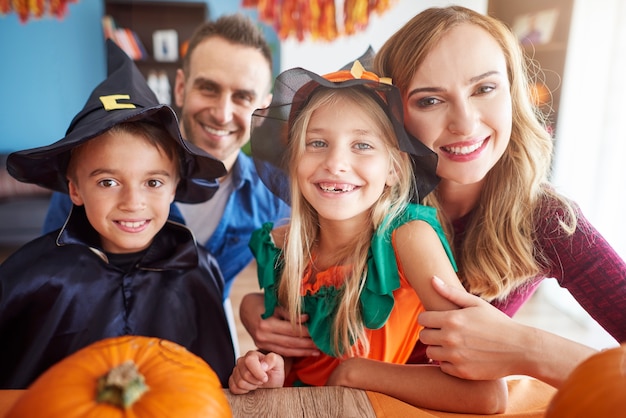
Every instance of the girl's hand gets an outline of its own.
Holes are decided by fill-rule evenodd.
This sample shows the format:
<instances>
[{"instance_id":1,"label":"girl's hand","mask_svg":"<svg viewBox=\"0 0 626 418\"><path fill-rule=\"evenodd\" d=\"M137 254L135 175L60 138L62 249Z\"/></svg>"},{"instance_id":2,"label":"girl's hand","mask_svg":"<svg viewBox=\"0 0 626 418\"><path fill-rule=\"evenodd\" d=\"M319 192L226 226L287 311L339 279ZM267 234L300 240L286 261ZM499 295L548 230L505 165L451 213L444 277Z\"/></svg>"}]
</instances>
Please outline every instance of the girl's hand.
<instances>
[{"instance_id":1,"label":"girl's hand","mask_svg":"<svg viewBox=\"0 0 626 418\"><path fill-rule=\"evenodd\" d=\"M285 377L285 368L284 359L279 355L274 353L270 353L266 355L258 351L250 351L238 359L229 380L229 388L232 394L244 394L259 388L275 388L283 386Z\"/></svg>"}]
</instances>

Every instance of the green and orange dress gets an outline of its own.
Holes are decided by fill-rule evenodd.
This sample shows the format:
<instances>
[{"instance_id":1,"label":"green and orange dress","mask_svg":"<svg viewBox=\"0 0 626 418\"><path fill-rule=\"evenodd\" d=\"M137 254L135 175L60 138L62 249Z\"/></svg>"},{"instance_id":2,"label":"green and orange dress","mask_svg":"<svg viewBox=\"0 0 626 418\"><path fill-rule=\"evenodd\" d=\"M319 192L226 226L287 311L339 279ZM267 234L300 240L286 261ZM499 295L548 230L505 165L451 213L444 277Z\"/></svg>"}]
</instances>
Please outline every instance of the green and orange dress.
<instances>
[{"instance_id":1,"label":"green and orange dress","mask_svg":"<svg viewBox=\"0 0 626 418\"><path fill-rule=\"evenodd\" d=\"M396 257L394 231L404 224L416 220L426 221L434 228L455 270L456 265L434 208L411 203L399 218L383 223L384 227L379 228L373 235L368 256L365 284L360 297L360 309L370 344L370 349L367 358L403 365L409 357L418 338L421 327L417 321L418 314L424 310L423 304L407 279ZM308 274L303 278L301 288L303 312L309 315L307 326L311 337L322 353L321 355L294 359L290 373L286 378L285 385L299 385L324 386L334 368L343 360L334 353L331 338L331 328L335 318L340 290L347 270L347 266L334 266L317 274L315 284L310 284ZM282 250L276 247L271 237L272 223L266 223L251 236L250 245L257 261L259 285L264 290L265 308L264 318L271 316L278 304L277 291L282 269Z\"/></svg>"}]
</instances>

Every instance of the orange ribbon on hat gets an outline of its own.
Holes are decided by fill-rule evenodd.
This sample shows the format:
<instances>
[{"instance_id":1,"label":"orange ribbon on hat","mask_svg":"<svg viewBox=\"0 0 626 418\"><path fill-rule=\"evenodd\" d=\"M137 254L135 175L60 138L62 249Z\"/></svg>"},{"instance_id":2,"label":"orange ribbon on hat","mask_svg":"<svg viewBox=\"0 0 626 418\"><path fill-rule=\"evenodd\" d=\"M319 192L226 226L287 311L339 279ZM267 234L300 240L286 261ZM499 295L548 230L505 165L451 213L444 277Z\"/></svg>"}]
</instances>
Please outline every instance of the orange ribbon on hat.
<instances>
[{"instance_id":1,"label":"orange ribbon on hat","mask_svg":"<svg viewBox=\"0 0 626 418\"><path fill-rule=\"evenodd\" d=\"M359 60L355 60L351 69L352 70L343 70L330 73L322 77L332 82L341 82L354 79L363 79L370 80L385 84L392 85L392 79L388 77L380 77L374 73L369 71L365 70Z\"/></svg>"}]
</instances>

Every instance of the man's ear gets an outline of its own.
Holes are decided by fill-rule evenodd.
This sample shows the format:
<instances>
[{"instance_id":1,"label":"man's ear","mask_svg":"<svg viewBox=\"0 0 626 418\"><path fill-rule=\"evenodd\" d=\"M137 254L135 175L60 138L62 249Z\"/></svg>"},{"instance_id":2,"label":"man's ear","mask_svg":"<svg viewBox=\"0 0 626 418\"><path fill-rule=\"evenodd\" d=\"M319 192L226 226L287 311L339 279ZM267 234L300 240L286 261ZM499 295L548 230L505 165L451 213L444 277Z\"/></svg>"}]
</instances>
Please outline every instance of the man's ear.
<instances>
[{"instance_id":1,"label":"man's ear","mask_svg":"<svg viewBox=\"0 0 626 418\"><path fill-rule=\"evenodd\" d=\"M183 69L177 69L174 87L174 94L175 102L178 107L182 107L184 102L185 90L185 75Z\"/></svg>"},{"instance_id":2,"label":"man's ear","mask_svg":"<svg viewBox=\"0 0 626 418\"><path fill-rule=\"evenodd\" d=\"M272 93L268 93L261 104L261 108L267 108L271 103L273 96L273 94Z\"/></svg>"},{"instance_id":3,"label":"man's ear","mask_svg":"<svg viewBox=\"0 0 626 418\"><path fill-rule=\"evenodd\" d=\"M78 187L75 182L68 177L68 186L70 199L71 199L74 205L79 206L83 205L85 203L80 195Z\"/></svg>"}]
</instances>

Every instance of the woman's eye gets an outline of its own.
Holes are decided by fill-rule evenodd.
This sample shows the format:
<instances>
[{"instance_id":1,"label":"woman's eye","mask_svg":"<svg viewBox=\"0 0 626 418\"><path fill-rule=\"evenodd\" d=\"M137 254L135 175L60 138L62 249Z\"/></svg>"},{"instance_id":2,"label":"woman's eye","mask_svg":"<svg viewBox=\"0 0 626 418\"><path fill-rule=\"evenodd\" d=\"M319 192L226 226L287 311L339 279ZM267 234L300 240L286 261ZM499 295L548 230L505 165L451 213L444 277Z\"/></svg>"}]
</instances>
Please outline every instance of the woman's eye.
<instances>
[{"instance_id":1,"label":"woman's eye","mask_svg":"<svg viewBox=\"0 0 626 418\"><path fill-rule=\"evenodd\" d=\"M109 179L103 179L98 182L99 185L103 187L108 188L116 186L118 184L115 180Z\"/></svg>"},{"instance_id":2,"label":"woman's eye","mask_svg":"<svg viewBox=\"0 0 626 418\"><path fill-rule=\"evenodd\" d=\"M476 93L480 95L489 93L494 90L495 90L496 87L492 85L483 85L478 88Z\"/></svg>"},{"instance_id":3,"label":"woman's eye","mask_svg":"<svg viewBox=\"0 0 626 418\"><path fill-rule=\"evenodd\" d=\"M442 101L434 97L425 97L417 101L418 107L428 107L433 106L441 102Z\"/></svg>"},{"instance_id":4,"label":"woman's eye","mask_svg":"<svg viewBox=\"0 0 626 418\"><path fill-rule=\"evenodd\" d=\"M163 182L159 180L153 179L149 180L148 179L147 186L151 188L157 188L162 186L163 184Z\"/></svg>"}]
</instances>

